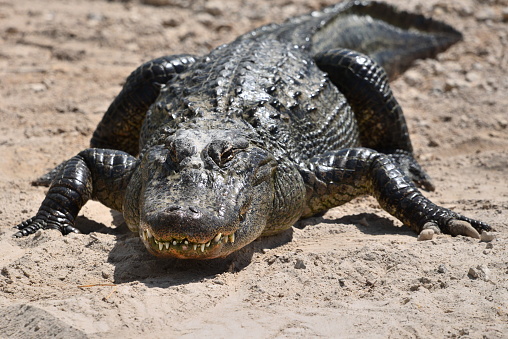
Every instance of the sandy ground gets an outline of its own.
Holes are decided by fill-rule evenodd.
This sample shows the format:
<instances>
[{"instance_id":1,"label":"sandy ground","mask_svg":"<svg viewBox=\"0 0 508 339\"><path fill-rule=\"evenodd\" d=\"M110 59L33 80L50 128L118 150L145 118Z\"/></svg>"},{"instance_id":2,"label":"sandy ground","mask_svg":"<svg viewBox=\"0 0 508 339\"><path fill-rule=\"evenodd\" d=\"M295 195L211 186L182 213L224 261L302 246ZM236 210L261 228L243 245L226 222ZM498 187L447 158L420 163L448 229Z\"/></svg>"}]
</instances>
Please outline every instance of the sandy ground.
<instances>
[{"instance_id":1,"label":"sandy ground","mask_svg":"<svg viewBox=\"0 0 508 339\"><path fill-rule=\"evenodd\" d=\"M226 259L200 262L156 259L147 253L138 238L127 230L121 216L94 202L87 204L76 224L85 234L64 237L52 230L22 239L12 239L12 226L34 215L47 189L30 185L30 181L87 146L91 133L128 74L139 64L154 57L182 52L202 54L254 27L331 4L329 0L224 1L170 0L123 2L64 0L0 0L0 315L0 337L11 338L45 337L74 338L144 337L167 338L203 336L257 338L333 337L348 338L508 338L508 95L508 1L430 0L389 1L405 8L445 20L463 32L465 39L435 60L421 61L392 85L406 113L418 158L435 180L437 192L428 194L435 202L491 224L499 231L496 240L486 243L462 237L439 236L430 241L416 242L416 235L381 210L372 198L362 198L327 213L324 217L307 220L280 236L260 240Z\"/></svg>"}]
</instances>

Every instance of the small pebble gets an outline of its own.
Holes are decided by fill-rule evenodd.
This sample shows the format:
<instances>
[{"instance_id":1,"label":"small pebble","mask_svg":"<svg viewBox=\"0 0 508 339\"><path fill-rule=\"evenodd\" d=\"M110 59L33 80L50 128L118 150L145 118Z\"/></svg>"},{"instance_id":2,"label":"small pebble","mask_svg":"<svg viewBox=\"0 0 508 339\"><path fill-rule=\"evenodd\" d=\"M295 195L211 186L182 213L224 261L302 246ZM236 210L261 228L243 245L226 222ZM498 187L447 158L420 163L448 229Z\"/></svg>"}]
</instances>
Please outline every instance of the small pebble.
<instances>
[{"instance_id":1,"label":"small pebble","mask_svg":"<svg viewBox=\"0 0 508 339\"><path fill-rule=\"evenodd\" d=\"M422 230L418 236L417 241L419 241L432 240L434 235L434 231L431 229L424 229L426 230Z\"/></svg>"},{"instance_id":2,"label":"small pebble","mask_svg":"<svg viewBox=\"0 0 508 339\"><path fill-rule=\"evenodd\" d=\"M303 260L299 259L297 259L294 267L296 269L305 269L306 267L306 265L305 265Z\"/></svg>"},{"instance_id":3,"label":"small pebble","mask_svg":"<svg viewBox=\"0 0 508 339\"><path fill-rule=\"evenodd\" d=\"M35 83L30 85L30 89L34 92L39 93L37 92L42 92L46 90L47 90L47 86L45 84L41 83Z\"/></svg>"},{"instance_id":4,"label":"small pebble","mask_svg":"<svg viewBox=\"0 0 508 339\"><path fill-rule=\"evenodd\" d=\"M486 265L479 265L475 268L471 267L468 272L468 276L471 278L476 279L481 279L485 281L489 281L490 279L490 271L487 267Z\"/></svg>"},{"instance_id":5,"label":"small pebble","mask_svg":"<svg viewBox=\"0 0 508 339\"><path fill-rule=\"evenodd\" d=\"M496 237L494 233L490 232L483 231L480 236L480 240L483 242L489 242L493 241Z\"/></svg>"},{"instance_id":6,"label":"small pebble","mask_svg":"<svg viewBox=\"0 0 508 339\"><path fill-rule=\"evenodd\" d=\"M440 273L446 273L448 271L445 265L444 264L440 264L438 267L437 271Z\"/></svg>"},{"instance_id":7,"label":"small pebble","mask_svg":"<svg viewBox=\"0 0 508 339\"><path fill-rule=\"evenodd\" d=\"M508 21L508 7L504 7L506 8L503 8L502 13L502 19L505 23L506 22Z\"/></svg>"}]
</instances>

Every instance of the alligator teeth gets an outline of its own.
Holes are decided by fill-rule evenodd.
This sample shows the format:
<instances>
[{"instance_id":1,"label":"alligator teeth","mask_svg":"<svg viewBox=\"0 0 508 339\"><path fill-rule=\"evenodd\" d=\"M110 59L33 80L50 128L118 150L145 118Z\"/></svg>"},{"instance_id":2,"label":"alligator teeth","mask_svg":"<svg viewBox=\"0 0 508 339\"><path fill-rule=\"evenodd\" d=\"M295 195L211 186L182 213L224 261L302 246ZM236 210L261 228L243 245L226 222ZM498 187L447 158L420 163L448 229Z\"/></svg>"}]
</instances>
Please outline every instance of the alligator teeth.
<instances>
[{"instance_id":1,"label":"alligator teeth","mask_svg":"<svg viewBox=\"0 0 508 339\"><path fill-rule=\"evenodd\" d=\"M164 241L156 239L153 235L149 230L145 230L140 234L144 241L152 242L159 251L166 250L170 250L172 244L175 250L180 249L184 251L192 248L195 251L201 250L201 252L205 252L205 248L209 247L214 243L221 243L221 242L225 244L229 242L234 243L236 238L235 233L228 235L223 235L222 233L218 233L214 238L206 243L192 242L188 240L183 240L173 239L169 241Z\"/></svg>"}]
</instances>

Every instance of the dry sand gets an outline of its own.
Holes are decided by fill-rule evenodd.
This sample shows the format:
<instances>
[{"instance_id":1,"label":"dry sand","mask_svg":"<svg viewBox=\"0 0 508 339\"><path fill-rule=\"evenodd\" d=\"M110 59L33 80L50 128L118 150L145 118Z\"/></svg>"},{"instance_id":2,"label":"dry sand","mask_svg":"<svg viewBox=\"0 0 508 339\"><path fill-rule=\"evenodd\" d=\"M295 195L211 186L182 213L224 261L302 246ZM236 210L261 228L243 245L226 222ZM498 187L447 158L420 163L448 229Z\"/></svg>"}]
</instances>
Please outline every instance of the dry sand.
<instances>
[{"instance_id":1,"label":"dry sand","mask_svg":"<svg viewBox=\"0 0 508 339\"><path fill-rule=\"evenodd\" d=\"M429 0L389 1L408 10L420 12L448 22L464 33L464 40L434 60L421 61L393 84L394 91L405 110L418 158L434 179L438 191L428 194L435 202L493 225L499 232L494 242L482 242L462 237L439 236L430 241L416 241L416 235L380 209L372 198L360 198L321 217L308 220L280 236L260 240L226 259L200 262L156 259L147 253L137 237L126 229L121 216L96 203L86 204L76 225L85 233L64 237L52 230L22 239L12 239L12 226L35 214L47 189L30 185L30 181L87 146L96 124L129 73L143 61L166 54L187 53L202 54L252 28L333 3L328 0L225 1L171 0L122 2L66 0L4 0L0 2L0 157L0 338L50 337L69 338L151 337L164 338L208 336L254 338L336 337L349 338L508 338L508 184L508 1Z\"/></svg>"}]
</instances>

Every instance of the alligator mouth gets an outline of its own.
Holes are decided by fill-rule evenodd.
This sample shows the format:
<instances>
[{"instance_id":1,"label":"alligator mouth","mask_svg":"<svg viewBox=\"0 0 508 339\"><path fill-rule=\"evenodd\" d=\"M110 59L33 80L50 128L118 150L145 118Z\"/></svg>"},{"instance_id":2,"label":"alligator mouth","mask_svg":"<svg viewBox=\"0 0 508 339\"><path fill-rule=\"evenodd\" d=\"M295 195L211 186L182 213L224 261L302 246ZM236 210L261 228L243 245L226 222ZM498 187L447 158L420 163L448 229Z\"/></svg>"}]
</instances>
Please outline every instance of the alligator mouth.
<instances>
[{"instance_id":1,"label":"alligator mouth","mask_svg":"<svg viewBox=\"0 0 508 339\"><path fill-rule=\"evenodd\" d=\"M205 243L192 242L187 239L179 239L175 238L168 240L159 240L154 237L150 230L146 229L140 233L145 244L155 253L162 256L170 256L174 255L180 257L196 257L205 256L209 253L216 252L217 249L223 245L229 243L233 244L235 241L235 233L228 235L220 233L216 234L213 239Z\"/></svg>"}]
</instances>

